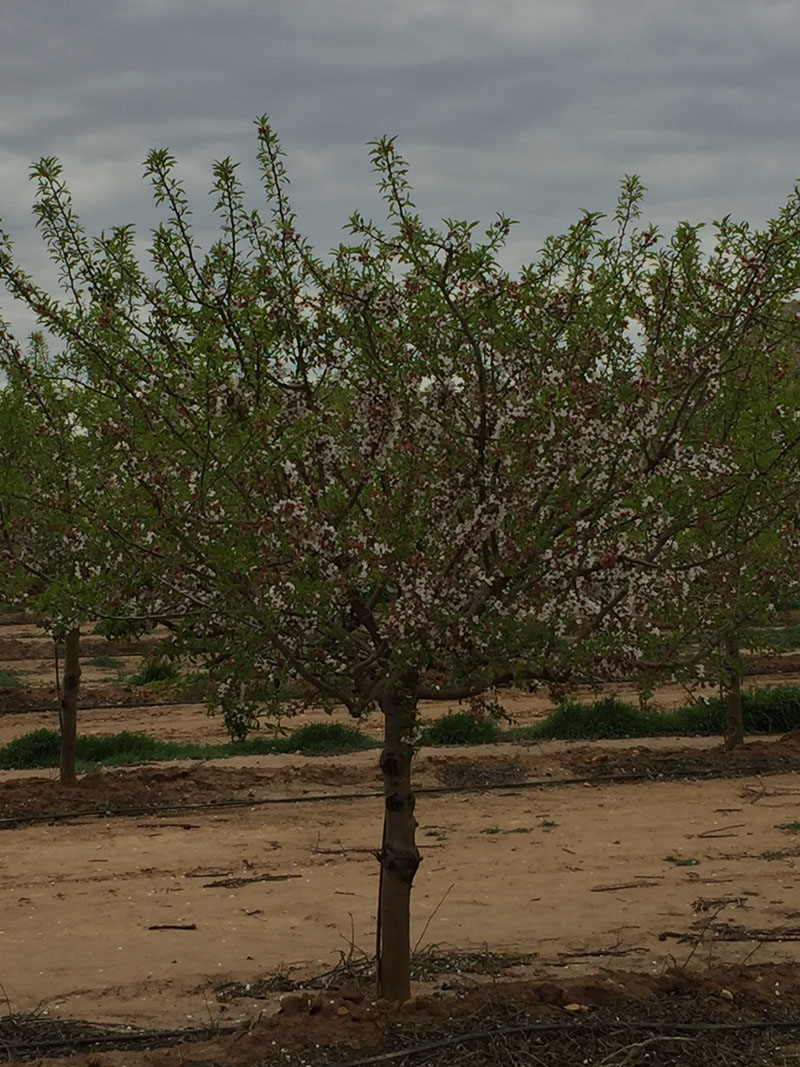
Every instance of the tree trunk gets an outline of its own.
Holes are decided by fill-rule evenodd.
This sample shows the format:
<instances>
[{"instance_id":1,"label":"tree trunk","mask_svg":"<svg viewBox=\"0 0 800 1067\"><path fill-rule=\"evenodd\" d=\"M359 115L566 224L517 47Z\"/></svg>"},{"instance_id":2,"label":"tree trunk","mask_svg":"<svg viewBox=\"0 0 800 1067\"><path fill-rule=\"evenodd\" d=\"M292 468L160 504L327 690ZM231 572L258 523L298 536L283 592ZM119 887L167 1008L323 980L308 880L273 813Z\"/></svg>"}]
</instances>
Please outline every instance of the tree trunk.
<instances>
[{"instance_id":1,"label":"tree trunk","mask_svg":"<svg viewBox=\"0 0 800 1067\"><path fill-rule=\"evenodd\" d=\"M78 697L81 673L79 656L80 650L80 630L76 627L66 635L65 647L63 681L59 713L61 742L60 765L60 783L64 786L74 786L77 781L75 765L76 759Z\"/></svg>"},{"instance_id":2,"label":"tree trunk","mask_svg":"<svg viewBox=\"0 0 800 1067\"><path fill-rule=\"evenodd\" d=\"M724 710L724 742L725 748L728 752L744 744L744 727L741 685L741 675L738 663L739 651L738 643L735 638L729 638L726 644L726 651L728 658L727 677L725 681Z\"/></svg>"},{"instance_id":3,"label":"tree trunk","mask_svg":"<svg viewBox=\"0 0 800 1067\"><path fill-rule=\"evenodd\" d=\"M410 998L410 900L412 884L421 859L415 841L416 820L414 816L415 799L411 788L412 734L416 720L416 700L408 694L389 686L380 700L384 718L384 746L380 760L384 783L385 815L383 844L380 852L381 872L378 921L379 927L378 995L390 1000L405 1001Z\"/></svg>"}]
</instances>

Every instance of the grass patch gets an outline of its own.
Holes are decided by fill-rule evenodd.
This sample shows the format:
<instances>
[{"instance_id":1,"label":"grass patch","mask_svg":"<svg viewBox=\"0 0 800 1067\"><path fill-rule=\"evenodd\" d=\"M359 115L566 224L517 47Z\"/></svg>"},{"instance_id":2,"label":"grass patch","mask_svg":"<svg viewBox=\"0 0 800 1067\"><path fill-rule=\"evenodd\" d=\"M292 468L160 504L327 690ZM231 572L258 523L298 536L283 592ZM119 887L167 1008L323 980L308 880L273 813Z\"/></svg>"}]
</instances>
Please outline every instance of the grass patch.
<instances>
[{"instance_id":1,"label":"grass patch","mask_svg":"<svg viewBox=\"0 0 800 1067\"><path fill-rule=\"evenodd\" d=\"M113 735L85 736L77 738L76 762L81 770L93 769L103 765L118 765L168 759L182 758L188 746L158 740L143 734L122 732ZM0 769L32 769L58 767L60 758L60 736L58 730L40 729L23 735L0 748Z\"/></svg>"},{"instance_id":2,"label":"grass patch","mask_svg":"<svg viewBox=\"0 0 800 1067\"><path fill-rule=\"evenodd\" d=\"M50 729L40 729L23 735L0 748L0 769L25 769L58 766L60 755L60 738L58 732Z\"/></svg>"},{"instance_id":3,"label":"grass patch","mask_svg":"<svg viewBox=\"0 0 800 1067\"><path fill-rule=\"evenodd\" d=\"M538 739L562 739L567 740L608 739L643 736L650 732L651 716L633 705L625 702L614 696L608 696L588 705L572 700L563 702L545 719L530 728L508 732L513 735Z\"/></svg>"},{"instance_id":4,"label":"grass patch","mask_svg":"<svg viewBox=\"0 0 800 1067\"><path fill-rule=\"evenodd\" d=\"M800 597L793 593L777 598L775 602L775 607L778 612L782 612L796 610L800 610Z\"/></svg>"},{"instance_id":5,"label":"grass patch","mask_svg":"<svg viewBox=\"0 0 800 1067\"><path fill-rule=\"evenodd\" d=\"M580 740L653 737L658 736L717 736L722 734L724 709L719 697L700 700L673 711L663 712L643 710L614 696L609 696L586 705L573 700L562 703L546 718L532 726L508 730L500 736L503 740ZM800 728L800 686L780 685L747 691L742 695L745 732L749 734L786 733Z\"/></svg>"},{"instance_id":6,"label":"grass patch","mask_svg":"<svg viewBox=\"0 0 800 1067\"><path fill-rule=\"evenodd\" d=\"M663 858L665 861L677 866L684 867L696 866L699 865L699 861L695 858L691 857L681 857L673 855L669 855Z\"/></svg>"},{"instance_id":7,"label":"grass patch","mask_svg":"<svg viewBox=\"0 0 800 1067\"><path fill-rule=\"evenodd\" d=\"M528 827L515 827L507 829L504 829L498 826L488 826L483 828L479 831L481 834L493 836L503 834L527 834L532 832L532 828Z\"/></svg>"},{"instance_id":8,"label":"grass patch","mask_svg":"<svg viewBox=\"0 0 800 1067\"><path fill-rule=\"evenodd\" d=\"M800 727L800 686L780 685L751 690L742 694L742 701L745 732L749 734L785 733ZM678 733L715 734L721 733L723 717L723 706L719 697L693 704L659 717L664 720L665 733Z\"/></svg>"},{"instance_id":9,"label":"grass patch","mask_svg":"<svg viewBox=\"0 0 800 1067\"><path fill-rule=\"evenodd\" d=\"M25 687L25 683L21 679L18 673L12 669L0 668L0 688L21 689Z\"/></svg>"},{"instance_id":10,"label":"grass patch","mask_svg":"<svg viewBox=\"0 0 800 1067\"><path fill-rule=\"evenodd\" d=\"M763 629L758 631L758 637L765 647L781 652L794 651L800 649L800 624L791 624L779 629Z\"/></svg>"},{"instance_id":11,"label":"grass patch","mask_svg":"<svg viewBox=\"0 0 800 1067\"><path fill-rule=\"evenodd\" d=\"M213 745L186 744L159 740L144 734L125 732L110 735L82 736L77 739L76 760L80 770L164 760L196 760L279 753L299 753L317 755L376 748L378 744L354 729L334 724L308 724L283 738L255 738L251 740ZM38 769L58 767L60 758L60 736L57 730L41 729L21 736L0 749L0 769Z\"/></svg>"},{"instance_id":12,"label":"grass patch","mask_svg":"<svg viewBox=\"0 0 800 1067\"><path fill-rule=\"evenodd\" d=\"M574 701L562 703L550 716L533 726L502 731L493 720L477 719L465 712L445 716L422 731L421 745L475 744L524 738L578 740L681 735L720 735L722 727L722 706L718 699L698 702L672 712L646 712L613 696L584 705ZM310 723L283 737L254 737L248 740L206 745L160 741L143 734L127 733L77 738L77 758L81 769L164 760L222 759L234 756L285 753L321 755L380 748L380 744L356 729L336 723ZM800 727L800 686L776 686L743 693L745 728L748 733L784 733ZM31 732L0 748L0 769L31 769L57 767L59 762L60 742L58 731L45 729ZM15 672L0 669L0 686L23 687ZM800 822L781 825L786 832L800 832ZM546 818L539 825L548 831L558 824ZM486 827L480 832L488 834L506 832L497 827Z\"/></svg>"},{"instance_id":13,"label":"grass patch","mask_svg":"<svg viewBox=\"0 0 800 1067\"><path fill-rule=\"evenodd\" d=\"M141 686L155 682L172 681L178 679L178 671L174 664L161 661L156 661L142 664L138 672L131 677L130 682L136 686Z\"/></svg>"},{"instance_id":14,"label":"grass patch","mask_svg":"<svg viewBox=\"0 0 800 1067\"><path fill-rule=\"evenodd\" d=\"M125 667L124 661L107 655L100 655L89 660L90 665L100 668L120 669Z\"/></svg>"},{"instance_id":15,"label":"grass patch","mask_svg":"<svg viewBox=\"0 0 800 1067\"><path fill-rule=\"evenodd\" d=\"M357 729L334 723L312 723L299 728L284 739L280 739L279 744L286 744L280 751L301 753L310 755L361 750L376 748L379 744L366 736Z\"/></svg>"},{"instance_id":16,"label":"grass patch","mask_svg":"<svg viewBox=\"0 0 800 1067\"><path fill-rule=\"evenodd\" d=\"M781 824L777 824L777 828L781 829L789 833L796 833L800 832L800 821L793 821L787 823Z\"/></svg>"},{"instance_id":17,"label":"grass patch","mask_svg":"<svg viewBox=\"0 0 800 1067\"><path fill-rule=\"evenodd\" d=\"M758 733L787 732L800 727L800 686L781 685L748 691L743 694L744 729L749 733Z\"/></svg>"},{"instance_id":18,"label":"grass patch","mask_svg":"<svg viewBox=\"0 0 800 1067\"><path fill-rule=\"evenodd\" d=\"M418 740L418 746L465 745L490 743L502 739L503 733L496 722L487 718L477 718L466 711L447 714L423 729Z\"/></svg>"}]
</instances>

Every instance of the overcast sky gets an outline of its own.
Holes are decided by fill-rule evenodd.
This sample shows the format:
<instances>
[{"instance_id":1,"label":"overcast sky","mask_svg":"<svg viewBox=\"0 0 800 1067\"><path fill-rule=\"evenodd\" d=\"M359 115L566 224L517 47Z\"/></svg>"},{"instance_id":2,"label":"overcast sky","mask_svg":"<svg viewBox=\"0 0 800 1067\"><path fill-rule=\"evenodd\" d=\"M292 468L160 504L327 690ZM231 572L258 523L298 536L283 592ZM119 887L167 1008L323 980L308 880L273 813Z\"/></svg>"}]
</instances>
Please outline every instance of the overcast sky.
<instances>
[{"instance_id":1,"label":"overcast sky","mask_svg":"<svg viewBox=\"0 0 800 1067\"><path fill-rule=\"evenodd\" d=\"M637 172L649 190L644 214L666 228L683 218L708 221L727 213L759 223L776 211L799 175L800 6L796 0L209 0L0 0L0 215L23 264L41 276L43 257L31 217L30 162L44 155L60 156L78 209L90 231L134 221L144 237L155 218L141 164L150 147L171 147L203 218L213 159L230 156L243 162L253 204L258 204L253 118L267 111L285 148L300 227L322 252L339 241L343 224L353 210L381 218L365 143L384 134L394 135L411 166L419 207L432 223L444 216L491 221L498 210L519 220L506 260L509 267L533 260L545 236L563 230L586 208L612 212L621 175ZM1 312L24 334L33 323L0 294Z\"/></svg>"}]
</instances>

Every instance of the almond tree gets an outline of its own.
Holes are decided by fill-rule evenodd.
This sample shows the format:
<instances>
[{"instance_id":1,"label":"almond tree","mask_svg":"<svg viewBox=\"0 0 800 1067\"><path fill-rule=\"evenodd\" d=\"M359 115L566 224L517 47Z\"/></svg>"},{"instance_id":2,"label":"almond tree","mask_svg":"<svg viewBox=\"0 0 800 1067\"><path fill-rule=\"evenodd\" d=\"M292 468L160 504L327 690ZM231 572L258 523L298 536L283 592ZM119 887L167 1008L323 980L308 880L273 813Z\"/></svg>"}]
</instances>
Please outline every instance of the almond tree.
<instances>
[{"instance_id":1,"label":"almond tree","mask_svg":"<svg viewBox=\"0 0 800 1067\"><path fill-rule=\"evenodd\" d=\"M745 359L719 386L725 393L723 401L704 410L704 437L724 443L726 476L714 493L692 490L684 506L695 515L695 524L680 535L685 568L700 568L695 580L682 586L682 595L671 604L659 605L662 674L669 668L686 678L719 684L724 700L722 730L727 750L745 742L741 686L743 665L741 650L765 645L757 628L772 611L772 605L796 589L800 580L800 533L796 476L797 413L800 408L800 381L797 374L797 322L789 304L776 313L756 315L747 337L738 342ZM733 227L728 219L719 226L717 253L726 252ZM678 324L665 324L667 329L678 330Z\"/></svg>"},{"instance_id":2,"label":"almond tree","mask_svg":"<svg viewBox=\"0 0 800 1067\"><path fill-rule=\"evenodd\" d=\"M62 374L84 393L82 429L95 443L95 470L110 491L88 522L92 556L114 569L121 614L183 613L190 620L175 636L183 649L212 653L218 705L233 728L307 699L359 715L376 705L384 716L380 986L384 996L400 1000L409 996L410 892L418 866L411 768L419 700L490 700L498 684L601 680L665 661L663 639L652 624L655 609L674 614L731 549L724 539L699 540L697 500L707 501L717 521L739 500L759 527L759 500L742 492L752 469L731 443L744 412L731 406L732 389L754 357L745 342L757 325L768 336L781 305L800 281L800 191L762 232L733 228L720 252L702 256L696 228L683 224L668 241L638 222L641 184L626 178L609 237L598 214L587 213L564 235L547 240L537 261L511 277L498 258L512 221L501 216L482 236L474 224L450 220L430 228L414 209L405 165L390 139L373 144L372 159L389 216L388 232L358 214L350 218L349 238L323 263L296 228L279 144L264 117L258 121L259 163L272 218L249 209L230 159L215 164L213 194L222 232L205 256L198 251L189 206L168 151L152 151L145 166L167 218L153 234L150 270L141 267L129 226L90 240L79 226L57 160L45 159L36 166L38 222L66 281L62 299L52 298L15 266L8 241L0 255L0 274L63 346ZM799 428L790 412L785 446L768 477L794 476Z\"/></svg>"},{"instance_id":3,"label":"almond tree","mask_svg":"<svg viewBox=\"0 0 800 1067\"><path fill-rule=\"evenodd\" d=\"M85 617L85 603L97 604L99 570L86 559L84 534L80 516L89 489L81 473L87 469L88 438L75 432L75 412L61 382L53 380L42 338L35 337L29 353L23 358L12 336L3 331L3 365L8 379L0 391L0 558L3 568L3 597L23 602L53 639L56 655L63 644L63 669L59 691L59 720L61 741L60 782L66 786L75 786L78 699L81 673L79 620Z\"/></svg>"}]
</instances>

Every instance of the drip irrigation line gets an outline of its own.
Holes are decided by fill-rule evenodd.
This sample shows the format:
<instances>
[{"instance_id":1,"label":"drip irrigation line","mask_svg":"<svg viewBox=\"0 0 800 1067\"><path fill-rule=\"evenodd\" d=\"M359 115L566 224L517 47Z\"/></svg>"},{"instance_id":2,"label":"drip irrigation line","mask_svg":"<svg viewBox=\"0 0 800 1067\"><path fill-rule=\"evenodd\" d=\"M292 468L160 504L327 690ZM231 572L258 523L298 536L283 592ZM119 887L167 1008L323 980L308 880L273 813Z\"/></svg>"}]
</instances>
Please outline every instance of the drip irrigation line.
<instances>
[{"instance_id":1,"label":"drip irrigation line","mask_svg":"<svg viewBox=\"0 0 800 1067\"><path fill-rule=\"evenodd\" d=\"M573 1036L602 1034L610 1031L635 1034L644 1032L670 1034L730 1033L752 1031L785 1031L800 1030L800 1018L779 1019L739 1020L724 1022L613 1021L593 1023L578 1023L573 1019L551 1023L535 1022L465 1032L353 1060L336 1062L332 1067L369 1067L440 1049L502 1037L526 1034L552 1034L567 1033ZM236 1033L237 1026L215 1026L187 1029L120 1032L17 1042L0 1041L6 1053L23 1054L28 1052L61 1050L74 1051L102 1046L128 1047L134 1045L149 1044L153 1047L165 1047Z\"/></svg>"},{"instance_id":2,"label":"drip irrigation line","mask_svg":"<svg viewBox=\"0 0 800 1067\"><path fill-rule=\"evenodd\" d=\"M605 1033L611 1031L638 1033L646 1032L695 1034L709 1032L761 1031L774 1029L783 1031L800 1029L800 1018L790 1019L719 1022L614 1022L591 1024L583 1024L574 1022L544 1023L532 1023L467 1032L355 1060L334 1062L330 1067L365 1067L400 1060L417 1054L498 1037L532 1033L568 1033L572 1035Z\"/></svg>"},{"instance_id":3,"label":"drip irrigation line","mask_svg":"<svg viewBox=\"0 0 800 1067\"><path fill-rule=\"evenodd\" d=\"M106 1045L124 1047L135 1044L150 1043L162 1042L165 1047L187 1042L193 1042L221 1035L228 1035L237 1031L235 1026L189 1028L170 1030L155 1030L103 1033L92 1036L86 1035L40 1040L32 1039L28 1041L10 1042L0 1037L0 1047L3 1051L16 1054L42 1050L51 1051L61 1049L72 1051Z\"/></svg>"},{"instance_id":4,"label":"drip irrigation line","mask_svg":"<svg viewBox=\"0 0 800 1067\"><path fill-rule=\"evenodd\" d=\"M203 702L192 699L175 698L175 699L141 700L134 703L124 703L102 702L91 704L81 704L80 711L85 712L98 710L127 711L144 708L172 707L182 705L200 708L205 706ZM53 702L43 705L27 706L0 711L0 715L7 715L53 713L55 709Z\"/></svg>"},{"instance_id":5,"label":"drip irrigation line","mask_svg":"<svg viewBox=\"0 0 800 1067\"><path fill-rule=\"evenodd\" d=\"M700 767L688 767L674 773L668 771L663 773L639 772L631 774L609 774L590 777L567 777L455 786L422 786L414 789L415 796L497 792L531 789L545 789L576 785L602 785L647 782L663 782L687 780L710 780L747 777L753 775L761 777L800 772L800 763L793 762L777 768L747 765L724 771ZM231 800L117 808L90 808L69 812L34 813L0 817L0 830L24 824L67 821L84 818L133 817L145 815L226 809L232 808L347 801L385 798L382 790L253 798L242 800Z\"/></svg>"}]
</instances>

